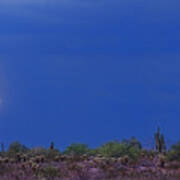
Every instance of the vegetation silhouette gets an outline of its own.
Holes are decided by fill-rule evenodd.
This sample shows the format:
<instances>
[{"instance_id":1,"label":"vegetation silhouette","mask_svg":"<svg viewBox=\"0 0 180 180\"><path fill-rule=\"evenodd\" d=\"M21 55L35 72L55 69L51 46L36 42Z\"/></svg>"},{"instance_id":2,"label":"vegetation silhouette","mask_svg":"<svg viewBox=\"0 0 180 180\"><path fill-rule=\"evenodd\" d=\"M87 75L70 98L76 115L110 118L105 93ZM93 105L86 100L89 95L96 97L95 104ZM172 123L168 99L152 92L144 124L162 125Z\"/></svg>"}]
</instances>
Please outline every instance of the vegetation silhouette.
<instances>
[{"instance_id":1,"label":"vegetation silhouette","mask_svg":"<svg viewBox=\"0 0 180 180\"><path fill-rule=\"evenodd\" d=\"M1 143L0 162L0 180L15 180L19 179L34 180L66 180L64 179L73 180L116 180L122 179L129 180L135 179L158 180L178 180L180 177L180 141L173 145L167 150L164 135L160 133L160 128L158 127L154 137L155 146L154 149L146 149L142 146L141 142L134 137L120 141L111 141L94 148L90 148L87 144L77 143L73 143L70 145L62 152L55 147L55 143L51 141L49 148L40 147L30 148L17 141L10 144L10 145L6 151L4 147L4 143Z\"/></svg>"}]
</instances>

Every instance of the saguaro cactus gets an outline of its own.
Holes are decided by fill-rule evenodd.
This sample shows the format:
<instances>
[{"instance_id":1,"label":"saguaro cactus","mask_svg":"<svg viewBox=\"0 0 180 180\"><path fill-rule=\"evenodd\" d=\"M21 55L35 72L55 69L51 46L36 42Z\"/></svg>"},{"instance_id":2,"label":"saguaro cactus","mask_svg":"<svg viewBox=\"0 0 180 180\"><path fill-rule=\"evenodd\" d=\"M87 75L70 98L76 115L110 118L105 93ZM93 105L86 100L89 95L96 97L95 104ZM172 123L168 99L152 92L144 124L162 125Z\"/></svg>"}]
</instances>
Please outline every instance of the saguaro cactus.
<instances>
[{"instance_id":1,"label":"saguaro cactus","mask_svg":"<svg viewBox=\"0 0 180 180\"><path fill-rule=\"evenodd\" d=\"M5 152L4 143L1 143L1 152L4 153Z\"/></svg>"},{"instance_id":2,"label":"saguaro cactus","mask_svg":"<svg viewBox=\"0 0 180 180\"><path fill-rule=\"evenodd\" d=\"M161 152L161 148L160 137L160 128L158 127L156 134L155 132L155 136L156 150L157 152Z\"/></svg>"},{"instance_id":3,"label":"saguaro cactus","mask_svg":"<svg viewBox=\"0 0 180 180\"><path fill-rule=\"evenodd\" d=\"M164 136L162 133L160 137L161 146L161 150L164 154L166 151L166 145L165 141Z\"/></svg>"},{"instance_id":4,"label":"saguaro cactus","mask_svg":"<svg viewBox=\"0 0 180 180\"><path fill-rule=\"evenodd\" d=\"M50 150L54 150L54 142L52 141L50 145Z\"/></svg>"},{"instance_id":5,"label":"saguaro cactus","mask_svg":"<svg viewBox=\"0 0 180 180\"><path fill-rule=\"evenodd\" d=\"M4 143L1 143L1 155L4 156L5 150Z\"/></svg>"},{"instance_id":6,"label":"saguaro cactus","mask_svg":"<svg viewBox=\"0 0 180 180\"><path fill-rule=\"evenodd\" d=\"M166 146L164 136L163 134L160 134L160 129L158 126L157 132L155 134L155 139L156 147L156 151L160 153L162 152L166 152Z\"/></svg>"}]
</instances>

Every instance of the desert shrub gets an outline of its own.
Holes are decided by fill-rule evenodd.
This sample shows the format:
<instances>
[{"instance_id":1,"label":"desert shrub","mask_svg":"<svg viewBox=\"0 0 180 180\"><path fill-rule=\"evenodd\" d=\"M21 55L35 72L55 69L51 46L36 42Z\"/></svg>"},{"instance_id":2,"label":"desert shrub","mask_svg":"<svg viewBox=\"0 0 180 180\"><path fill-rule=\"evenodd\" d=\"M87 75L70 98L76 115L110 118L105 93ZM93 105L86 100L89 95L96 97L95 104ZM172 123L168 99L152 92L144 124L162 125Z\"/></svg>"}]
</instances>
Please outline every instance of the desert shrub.
<instances>
[{"instance_id":1,"label":"desert shrub","mask_svg":"<svg viewBox=\"0 0 180 180\"><path fill-rule=\"evenodd\" d=\"M43 155L43 156L47 156L47 149L46 149L42 147L38 147L30 149L29 154L28 152L29 156L33 157Z\"/></svg>"},{"instance_id":2,"label":"desert shrub","mask_svg":"<svg viewBox=\"0 0 180 180\"><path fill-rule=\"evenodd\" d=\"M172 146L170 150L168 151L167 155L167 159L171 161L177 160L180 161L180 142L176 143L178 144L172 145Z\"/></svg>"},{"instance_id":3,"label":"desert shrub","mask_svg":"<svg viewBox=\"0 0 180 180\"><path fill-rule=\"evenodd\" d=\"M180 140L177 144L173 145L172 145L171 149L175 151L180 153Z\"/></svg>"},{"instance_id":4,"label":"desert shrub","mask_svg":"<svg viewBox=\"0 0 180 180\"><path fill-rule=\"evenodd\" d=\"M140 141L139 141L134 137L129 138L131 139L126 139L121 142L124 143L129 147L127 148L132 148L133 147L137 149L142 149L142 145L141 145Z\"/></svg>"},{"instance_id":5,"label":"desert shrub","mask_svg":"<svg viewBox=\"0 0 180 180\"><path fill-rule=\"evenodd\" d=\"M55 160L56 157L60 155L60 151L57 149L49 149L47 150L47 154L46 158L50 160Z\"/></svg>"},{"instance_id":6,"label":"desert shrub","mask_svg":"<svg viewBox=\"0 0 180 180\"><path fill-rule=\"evenodd\" d=\"M47 178L51 178L52 179L53 178L61 176L60 175L60 171L55 167L50 165L48 166L43 168L39 171L38 176Z\"/></svg>"},{"instance_id":7,"label":"desert shrub","mask_svg":"<svg viewBox=\"0 0 180 180\"><path fill-rule=\"evenodd\" d=\"M87 154L91 156L94 156L98 154L98 150L96 149L89 149L89 150Z\"/></svg>"},{"instance_id":8,"label":"desert shrub","mask_svg":"<svg viewBox=\"0 0 180 180\"><path fill-rule=\"evenodd\" d=\"M35 147L37 148L33 148L29 151L28 155L29 153L29 156L33 157L37 156L41 156L45 157L45 158L50 160L54 160L56 156L58 156L60 154L59 150L55 149L48 149L41 147Z\"/></svg>"},{"instance_id":9,"label":"desert shrub","mask_svg":"<svg viewBox=\"0 0 180 180\"><path fill-rule=\"evenodd\" d=\"M4 176L3 175L11 173L13 171L12 167L9 167L3 164L1 164L0 167L0 176Z\"/></svg>"},{"instance_id":10,"label":"desert shrub","mask_svg":"<svg viewBox=\"0 0 180 180\"><path fill-rule=\"evenodd\" d=\"M140 153L142 157L152 158L153 157L154 158L158 153L153 150L149 149L151 150L144 149L141 149Z\"/></svg>"},{"instance_id":11,"label":"desert shrub","mask_svg":"<svg viewBox=\"0 0 180 180\"><path fill-rule=\"evenodd\" d=\"M66 150L62 153L66 154L77 155L88 154L89 150L88 145L84 144L76 143L74 143L72 144L66 148Z\"/></svg>"},{"instance_id":12,"label":"desert shrub","mask_svg":"<svg viewBox=\"0 0 180 180\"><path fill-rule=\"evenodd\" d=\"M170 162L165 166L169 169L174 169L175 170L180 168L180 162L176 161L172 161L174 162Z\"/></svg>"},{"instance_id":13,"label":"desert shrub","mask_svg":"<svg viewBox=\"0 0 180 180\"><path fill-rule=\"evenodd\" d=\"M114 142L116 141L112 141L110 142L105 144L98 148L98 153L103 156L108 157L120 157L127 156L133 160L137 160L140 154L140 152L139 148L138 148L131 146L133 147L128 146L126 143Z\"/></svg>"},{"instance_id":14,"label":"desert shrub","mask_svg":"<svg viewBox=\"0 0 180 180\"><path fill-rule=\"evenodd\" d=\"M128 149L128 155L133 161L137 161L140 156L140 152L139 148L133 147L132 147Z\"/></svg>"},{"instance_id":15,"label":"desert shrub","mask_svg":"<svg viewBox=\"0 0 180 180\"><path fill-rule=\"evenodd\" d=\"M26 147L26 146L21 144L17 141L12 143L11 143L7 151L7 156L13 156L17 154L18 153L23 153L21 154L26 153L30 150Z\"/></svg>"},{"instance_id":16,"label":"desert shrub","mask_svg":"<svg viewBox=\"0 0 180 180\"><path fill-rule=\"evenodd\" d=\"M120 143L116 142L112 142L114 141L110 142L109 142L105 144L98 148L98 154L99 154L106 157L118 157L123 156L127 154L127 145L125 144Z\"/></svg>"}]
</instances>

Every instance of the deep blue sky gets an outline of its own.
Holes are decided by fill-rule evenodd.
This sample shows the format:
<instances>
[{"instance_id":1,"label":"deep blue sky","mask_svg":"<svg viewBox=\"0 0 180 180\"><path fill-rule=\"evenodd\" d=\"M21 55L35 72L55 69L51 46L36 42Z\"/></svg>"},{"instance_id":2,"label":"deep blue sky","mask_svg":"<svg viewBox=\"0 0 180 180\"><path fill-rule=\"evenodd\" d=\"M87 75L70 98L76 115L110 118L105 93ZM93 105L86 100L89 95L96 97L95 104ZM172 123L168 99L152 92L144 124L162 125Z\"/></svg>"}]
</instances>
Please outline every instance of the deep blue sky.
<instances>
[{"instance_id":1,"label":"deep blue sky","mask_svg":"<svg viewBox=\"0 0 180 180\"><path fill-rule=\"evenodd\" d=\"M180 139L180 133L179 129L180 123L180 32L180 0L154 0L148 1L140 0L27 0L0 0L0 116L1 121L0 132L0 141L7 143L17 140L29 146L47 146L51 140L55 141L57 147L61 149L74 142L86 143L93 147L108 141L127 138L134 135L146 145L152 146L153 135L157 125L161 126L169 144Z\"/></svg>"}]
</instances>

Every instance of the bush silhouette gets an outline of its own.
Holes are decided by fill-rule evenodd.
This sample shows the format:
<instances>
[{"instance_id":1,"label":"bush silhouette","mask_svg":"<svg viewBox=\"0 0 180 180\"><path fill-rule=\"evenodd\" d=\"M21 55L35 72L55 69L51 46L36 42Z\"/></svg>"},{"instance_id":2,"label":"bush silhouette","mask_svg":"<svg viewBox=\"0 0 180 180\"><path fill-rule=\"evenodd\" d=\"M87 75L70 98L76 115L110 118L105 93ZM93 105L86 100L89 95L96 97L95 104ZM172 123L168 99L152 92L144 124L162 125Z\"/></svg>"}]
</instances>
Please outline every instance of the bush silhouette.
<instances>
[{"instance_id":1,"label":"bush silhouette","mask_svg":"<svg viewBox=\"0 0 180 180\"><path fill-rule=\"evenodd\" d=\"M176 160L180 161L180 141L176 144L172 145L171 149L168 151L167 156L168 160L172 160L170 161Z\"/></svg>"},{"instance_id":2,"label":"bush silhouette","mask_svg":"<svg viewBox=\"0 0 180 180\"><path fill-rule=\"evenodd\" d=\"M66 151L65 149L64 154L78 155L87 154L89 151L88 145L84 144L76 143L74 143L72 144L66 148Z\"/></svg>"},{"instance_id":3,"label":"bush silhouette","mask_svg":"<svg viewBox=\"0 0 180 180\"><path fill-rule=\"evenodd\" d=\"M12 143L11 143L8 149L7 154L9 156L13 156L17 154L18 153L27 153L29 150L26 146L21 144L17 141Z\"/></svg>"},{"instance_id":4,"label":"bush silhouette","mask_svg":"<svg viewBox=\"0 0 180 180\"><path fill-rule=\"evenodd\" d=\"M134 160L135 160L139 157L140 153L140 152L139 148L132 146L127 145L129 144L122 142L124 143L112 141L108 143L107 143L102 146L98 148L98 153L103 156L108 157L120 157L127 156Z\"/></svg>"}]
</instances>

